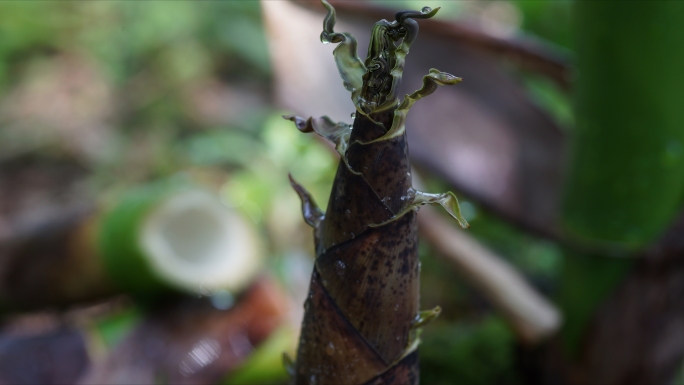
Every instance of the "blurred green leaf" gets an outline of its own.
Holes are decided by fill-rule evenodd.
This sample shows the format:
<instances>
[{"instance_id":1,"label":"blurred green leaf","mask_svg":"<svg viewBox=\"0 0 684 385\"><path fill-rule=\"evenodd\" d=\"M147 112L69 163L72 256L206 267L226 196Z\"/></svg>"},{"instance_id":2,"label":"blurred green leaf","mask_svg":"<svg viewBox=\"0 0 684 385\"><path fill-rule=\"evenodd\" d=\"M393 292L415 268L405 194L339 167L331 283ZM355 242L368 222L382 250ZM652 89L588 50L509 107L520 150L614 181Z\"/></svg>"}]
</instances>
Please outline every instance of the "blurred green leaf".
<instances>
[{"instance_id":1,"label":"blurred green leaf","mask_svg":"<svg viewBox=\"0 0 684 385\"><path fill-rule=\"evenodd\" d=\"M492 384L514 384L521 383L514 370L515 358L513 345L514 337L502 319L495 316L489 316L477 322L463 322L448 324L435 324L425 329L422 335L421 353L421 383L435 385L460 384L481 385Z\"/></svg>"},{"instance_id":2,"label":"blurred green leaf","mask_svg":"<svg viewBox=\"0 0 684 385\"><path fill-rule=\"evenodd\" d=\"M255 155L263 154L264 148L262 144L250 135L239 130L229 129L222 129L199 134L193 136L178 143L179 151L187 156L191 164L198 166L206 166L226 164L241 165L247 165L253 159Z\"/></svg>"},{"instance_id":3,"label":"blurred green leaf","mask_svg":"<svg viewBox=\"0 0 684 385\"><path fill-rule=\"evenodd\" d=\"M525 85L530 94L532 100L546 110L559 123L561 127L567 130L571 130L575 124L573 107L570 96L568 93L558 87L558 85L547 78L536 75L528 74L524 79Z\"/></svg>"},{"instance_id":4,"label":"blurred green leaf","mask_svg":"<svg viewBox=\"0 0 684 385\"><path fill-rule=\"evenodd\" d=\"M283 384L288 382L289 376L283 364L283 355L286 351L292 356L296 342L297 332L288 327L283 327L273 332L266 341L262 342L243 365L230 374L223 383L227 385L260 385Z\"/></svg>"},{"instance_id":5,"label":"blurred green leaf","mask_svg":"<svg viewBox=\"0 0 684 385\"><path fill-rule=\"evenodd\" d=\"M98 333L107 348L112 348L128 334L132 330L134 326L140 322L141 318L140 312L135 308L128 308L120 312L113 314L98 321L95 326Z\"/></svg>"}]
</instances>

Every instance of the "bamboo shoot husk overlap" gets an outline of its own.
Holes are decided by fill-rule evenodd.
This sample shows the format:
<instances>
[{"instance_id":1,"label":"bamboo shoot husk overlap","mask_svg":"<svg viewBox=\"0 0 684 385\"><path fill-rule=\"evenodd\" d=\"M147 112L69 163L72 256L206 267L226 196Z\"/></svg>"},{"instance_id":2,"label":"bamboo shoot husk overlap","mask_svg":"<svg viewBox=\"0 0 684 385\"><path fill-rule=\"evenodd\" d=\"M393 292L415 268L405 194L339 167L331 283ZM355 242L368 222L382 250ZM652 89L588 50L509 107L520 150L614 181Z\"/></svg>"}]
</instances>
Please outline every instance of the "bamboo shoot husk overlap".
<instances>
[{"instance_id":1,"label":"bamboo shoot husk overlap","mask_svg":"<svg viewBox=\"0 0 684 385\"><path fill-rule=\"evenodd\" d=\"M333 142L341 157L326 213L319 209L310 194L291 177L292 185L301 198L304 218L314 229L317 256L311 281L296 360L292 366L293 383L301 384L418 384L419 328L440 313L440 308L419 312L419 280L420 264L417 253L417 232L416 213L419 206L426 204L440 204L464 227L468 226L461 214L457 199L452 193L428 194L412 189L405 125L406 114L416 101L434 92L438 86L457 84L461 78L433 69L423 79L423 86L400 101L397 95L405 58L418 33L417 19L432 18L439 9L424 8L420 11L403 11L397 13L393 22L382 20L374 25L366 61L361 61L356 54L356 40L350 34L334 32L335 12L333 6L322 0L328 12L321 37L322 43L338 43L334 55L345 88L350 91L356 109L353 124L337 123L326 117L306 119L287 115L301 132L315 132Z\"/></svg>"}]
</instances>

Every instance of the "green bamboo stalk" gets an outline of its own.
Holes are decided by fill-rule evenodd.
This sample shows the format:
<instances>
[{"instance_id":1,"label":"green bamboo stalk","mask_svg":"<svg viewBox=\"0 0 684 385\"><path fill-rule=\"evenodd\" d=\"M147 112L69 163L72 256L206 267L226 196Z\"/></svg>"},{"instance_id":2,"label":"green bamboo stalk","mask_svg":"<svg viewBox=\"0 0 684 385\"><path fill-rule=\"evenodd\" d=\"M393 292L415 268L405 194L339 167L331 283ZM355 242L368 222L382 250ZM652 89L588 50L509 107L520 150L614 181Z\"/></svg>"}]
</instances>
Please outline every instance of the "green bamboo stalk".
<instances>
[{"instance_id":1,"label":"green bamboo stalk","mask_svg":"<svg viewBox=\"0 0 684 385\"><path fill-rule=\"evenodd\" d=\"M397 95L405 58L418 33L417 19L432 18L439 10L426 7L421 11L405 11L397 13L393 22L379 21L374 26L366 60L362 62L356 55L356 41L350 34L334 32L335 12L332 6L323 0L328 11L321 36L322 43L338 43L334 55L344 86L351 94L356 110L353 125L332 122L328 117L305 119L293 116L285 117L295 122L301 132L315 132L334 142L341 158L326 212L320 210L306 190L291 179L292 185L300 196L305 219L314 229L317 255L304 317L296 361L292 367L294 384L416 384L418 380L417 350L420 327L439 314L439 308L419 313L419 263L417 255L417 235L416 212L419 205L440 204L466 228L456 197L452 193L428 194L412 189L405 126L406 114L416 101L434 92L438 86L457 84L462 79L433 69L423 80L423 87L400 101Z\"/></svg>"},{"instance_id":2,"label":"green bamboo stalk","mask_svg":"<svg viewBox=\"0 0 684 385\"><path fill-rule=\"evenodd\" d=\"M682 85L684 81L684 28L684 4L680 2L600 2L580 1L575 3L576 38L579 79L576 85L577 125L563 218L566 229L575 238L603 250L598 257L631 255L655 240L671 222L680 209L684 190L684 109L682 105ZM576 348L585 326L597 306L615 287L632 265L631 261L618 258L597 260L597 256L572 253L567 260L562 299L566 320L565 337L571 347Z\"/></svg>"},{"instance_id":3,"label":"green bamboo stalk","mask_svg":"<svg viewBox=\"0 0 684 385\"><path fill-rule=\"evenodd\" d=\"M677 213L684 189L684 110L681 99L684 76L684 55L680 48L684 39L684 29L678 28L683 20L684 7L680 2L579 2L575 5L577 22L582 24L576 28L579 77L576 90L577 122L573 159L568 186L564 218L567 229L579 236L601 242L612 242L631 248L638 248L650 242L664 230Z\"/></svg>"},{"instance_id":4,"label":"green bamboo stalk","mask_svg":"<svg viewBox=\"0 0 684 385\"><path fill-rule=\"evenodd\" d=\"M98 248L107 274L117 286L145 301L153 301L170 292L209 296L237 293L247 287L261 266L261 255L258 238L252 229L239 214L225 206L216 196L190 181L172 178L172 179L144 185L126 192L114 206L105 211L100 221L98 241Z\"/></svg>"}]
</instances>

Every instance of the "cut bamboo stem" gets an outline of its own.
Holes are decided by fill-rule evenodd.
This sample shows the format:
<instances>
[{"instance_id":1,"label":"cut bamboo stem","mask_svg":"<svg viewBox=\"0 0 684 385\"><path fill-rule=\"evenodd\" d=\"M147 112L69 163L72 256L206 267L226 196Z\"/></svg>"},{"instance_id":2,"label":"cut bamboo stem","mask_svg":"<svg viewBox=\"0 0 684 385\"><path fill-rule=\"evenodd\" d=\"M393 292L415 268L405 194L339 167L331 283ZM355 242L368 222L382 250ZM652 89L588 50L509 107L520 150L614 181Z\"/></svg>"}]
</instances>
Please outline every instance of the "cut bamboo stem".
<instances>
[{"instance_id":1,"label":"cut bamboo stem","mask_svg":"<svg viewBox=\"0 0 684 385\"><path fill-rule=\"evenodd\" d=\"M157 295L171 290L198 295L210 295L217 291L240 292L250 283L261 267L262 258L258 236L248 222L235 211L224 205L216 196L196 186L170 182L145 186L131 192L103 217L100 231L99 246L107 272L120 287L145 299L153 299Z\"/></svg>"}]
</instances>

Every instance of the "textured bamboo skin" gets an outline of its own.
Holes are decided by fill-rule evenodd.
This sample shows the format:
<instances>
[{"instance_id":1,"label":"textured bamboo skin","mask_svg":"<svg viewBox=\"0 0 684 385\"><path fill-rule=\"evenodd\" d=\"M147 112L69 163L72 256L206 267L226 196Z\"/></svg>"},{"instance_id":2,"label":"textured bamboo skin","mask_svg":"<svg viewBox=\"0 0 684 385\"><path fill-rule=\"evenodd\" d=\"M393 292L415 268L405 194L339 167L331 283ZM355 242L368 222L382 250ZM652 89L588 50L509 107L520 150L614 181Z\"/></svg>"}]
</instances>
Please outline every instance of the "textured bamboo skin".
<instances>
[{"instance_id":1,"label":"textured bamboo skin","mask_svg":"<svg viewBox=\"0 0 684 385\"><path fill-rule=\"evenodd\" d=\"M394 382L387 382L382 376L395 361L399 360L408 347L410 331L419 311L419 263L417 253L417 228L415 211L411 210L395 220L378 227L367 226L388 221L398 215L409 203L406 197L411 186L408 156L405 134L393 140L378 142L363 146L357 143L355 136L361 136L364 142L380 137L386 132L361 114L354 124L347 153L349 166L344 162L340 163L327 209L319 242L323 250L316 259L296 361L296 384L313 384L416 383L418 370L417 359L411 360L411 368L391 376ZM375 137L369 137L368 133L375 133ZM407 381L410 373L413 381Z\"/></svg>"},{"instance_id":2,"label":"textured bamboo skin","mask_svg":"<svg viewBox=\"0 0 684 385\"><path fill-rule=\"evenodd\" d=\"M427 321L419 311L419 270L416 213L421 204L440 204L466 227L454 194L426 194L413 190L404 121L409 109L415 101L434 92L438 85L456 84L461 79L433 69L423 80L423 87L400 102L396 96L405 57L418 32L417 19L431 18L439 9L398 12L394 22L380 21L374 26L368 57L363 64L356 56L356 41L350 34L334 32L335 16L333 7L322 1L328 10L321 38L323 42L339 43L334 53L345 87L350 91L357 110L353 125L332 122L327 117L306 119L289 116L301 132L315 132L333 141L342 158L337 171L326 212L318 209L307 191L291 178L292 185L301 198L304 218L314 229L317 255L305 309L297 355L292 371L294 384L418 384L418 328ZM440 313L438 308L429 313L427 319Z\"/></svg>"}]
</instances>

